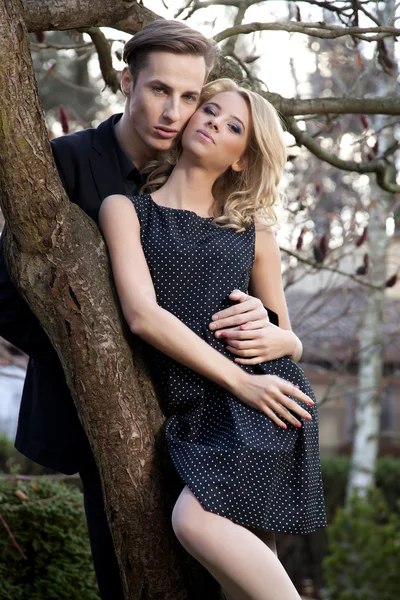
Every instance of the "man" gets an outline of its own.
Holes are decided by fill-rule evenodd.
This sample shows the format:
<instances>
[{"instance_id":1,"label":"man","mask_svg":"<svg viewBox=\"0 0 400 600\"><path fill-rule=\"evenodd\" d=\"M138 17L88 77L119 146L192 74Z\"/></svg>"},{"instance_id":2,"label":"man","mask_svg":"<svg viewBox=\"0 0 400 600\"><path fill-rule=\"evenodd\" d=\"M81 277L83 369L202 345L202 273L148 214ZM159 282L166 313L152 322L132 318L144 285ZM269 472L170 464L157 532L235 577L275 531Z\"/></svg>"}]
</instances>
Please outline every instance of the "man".
<instances>
[{"instance_id":1,"label":"man","mask_svg":"<svg viewBox=\"0 0 400 600\"><path fill-rule=\"evenodd\" d=\"M215 45L199 33L180 23L172 21L158 21L142 29L125 46L124 59L127 64L122 73L121 87L126 99L124 114L112 116L98 127L52 140L51 145L61 181L71 201L75 202L97 223L99 206L104 198L112 193L137 194L144 181L140 171L157 152L169 148L196 108L202 87L215 62L216 50ZM67 474L79 472L82 479L86 514L96 575L103 600L123 600L122 589L111 537L105 514L99 475L85 434L80 422L57 355L34 315L19 295L8 276L0 239L0 335L30 355L22 400L15 448L35 462ZM214 323L217 329L248 321L257 322L259 328L267 323L266 313L260 302L239 293L235 298L239 303Z\"/></svg>"}]
</instances>

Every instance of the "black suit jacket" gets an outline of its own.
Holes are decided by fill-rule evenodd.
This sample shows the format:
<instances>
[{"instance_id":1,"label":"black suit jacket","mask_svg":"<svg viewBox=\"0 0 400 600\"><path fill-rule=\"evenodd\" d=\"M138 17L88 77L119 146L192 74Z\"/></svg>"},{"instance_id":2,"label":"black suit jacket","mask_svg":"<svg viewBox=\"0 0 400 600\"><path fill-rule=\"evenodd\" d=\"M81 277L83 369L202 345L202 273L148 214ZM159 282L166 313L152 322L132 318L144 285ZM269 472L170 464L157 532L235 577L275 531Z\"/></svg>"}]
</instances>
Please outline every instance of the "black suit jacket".
<instances>
[{"instance_id":1,"label":"black suit jacket","mask_svg":"<svg viewBox=\"0 0 400 600\"><path fill-rule=\"evenodd\" d=\"M18 450L32 460L52 469L69 474L79 471L91 457L90 447L71 397L60 362L54 349L35 316L21 297L10 279L4 261L3 242L0 238L0 335L25 352L30 356L23 392L15 445ZM51 145L60 177L70 199L77 204L97 223L100 203L108 195L115 193L124 193L124 185L113 136L112 117L95 129L89 129L52 140Z\"/></svg>"}]
</instances>

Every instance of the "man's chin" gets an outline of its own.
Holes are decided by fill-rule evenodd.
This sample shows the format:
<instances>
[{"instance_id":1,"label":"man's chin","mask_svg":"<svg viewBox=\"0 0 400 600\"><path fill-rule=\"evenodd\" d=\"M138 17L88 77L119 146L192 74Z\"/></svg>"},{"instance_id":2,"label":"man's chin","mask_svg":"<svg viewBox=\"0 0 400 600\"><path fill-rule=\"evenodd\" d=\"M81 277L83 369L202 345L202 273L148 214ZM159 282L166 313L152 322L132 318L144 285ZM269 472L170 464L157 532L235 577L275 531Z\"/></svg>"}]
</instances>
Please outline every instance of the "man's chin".
<instances>
[{"instance_id":1,"label":"man's chin","mask_svg":"<svg viewBox=\"0 0 400 600\"><path fill-rule=\"evenodd\" d=\"M172 148L175 142L176 137L174 138L166 139L152 138L152 147L157 151L164 151L168 150Z\"/></svg>"}]
</instances>

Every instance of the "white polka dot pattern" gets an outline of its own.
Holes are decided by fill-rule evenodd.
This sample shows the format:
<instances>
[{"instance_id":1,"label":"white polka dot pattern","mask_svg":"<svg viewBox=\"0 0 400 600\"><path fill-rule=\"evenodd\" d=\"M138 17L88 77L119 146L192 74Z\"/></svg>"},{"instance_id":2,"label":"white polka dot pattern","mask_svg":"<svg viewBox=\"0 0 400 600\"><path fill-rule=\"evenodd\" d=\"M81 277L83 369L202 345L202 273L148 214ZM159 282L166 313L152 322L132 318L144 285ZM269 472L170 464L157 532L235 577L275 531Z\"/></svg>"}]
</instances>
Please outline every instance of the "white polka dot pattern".
<instances>
[{"instance_id":1,"label":"white polka dot pattern","mask_svg":"<svg viewBox=\"0 0 400 600\"><path fill-rule=\"evenodd\" d=\"M170 455L178 474L206 509L245 526L277 533L308 533L326 524L318 446L318 419L316 407L306 408L313 417L312 421L302 420L302 428L296 428L288 424L287 430L277 427L267 416L243 403L223 389L152 348L152 354L162 390L164 407L167 418L165 432ZM159 304L172 313L212 346L230 359L234 358L208 329L211 314L229 306L228 294L235 288L247 292L254 255L255 234L254 226L242 233L218 227L211 218L203 218L191 211L158 206L148 194L130 198L135 207L141 227L141 241L152 277ZM241 368L255 374L275 374L297 385L313 399L312 389L301 368L285 356L281 359Z\"/></svg>"}]
</instances>

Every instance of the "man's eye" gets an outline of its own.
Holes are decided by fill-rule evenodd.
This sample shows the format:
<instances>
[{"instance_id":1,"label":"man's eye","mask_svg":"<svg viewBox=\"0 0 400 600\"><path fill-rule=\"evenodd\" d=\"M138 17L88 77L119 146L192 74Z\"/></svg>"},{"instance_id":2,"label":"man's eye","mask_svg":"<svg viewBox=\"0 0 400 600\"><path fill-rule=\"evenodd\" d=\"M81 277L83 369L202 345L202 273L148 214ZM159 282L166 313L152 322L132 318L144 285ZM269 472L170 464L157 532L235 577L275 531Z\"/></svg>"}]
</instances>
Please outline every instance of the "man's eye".
<instances>
[{"instance_id":1,"label":"man's eye","mask_svg":"<svg viewBox=\"0 0 400 600\"><path fill-rule=\"evenodd\" d=\"M157 86L153 86L152 89L157 93L165 93L165 89L161 87Z\"/></svg>"},{"instance_id":2,"label":"man's eye","mask_svg":"<svg viewBox=\"0 0 400 600\"><path fill-rule=\"evenodd\" d=\"M195 102L197 101L197 97L191 94L188 94L184 96L186 100L190 101L191 102Z\"/></svg>"}]
</instances>

